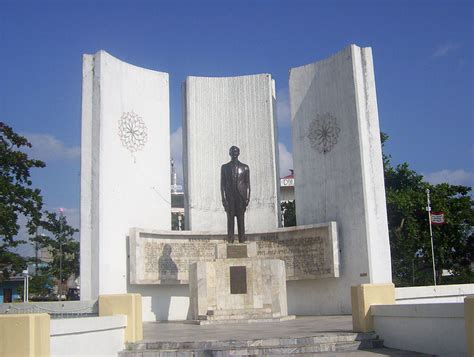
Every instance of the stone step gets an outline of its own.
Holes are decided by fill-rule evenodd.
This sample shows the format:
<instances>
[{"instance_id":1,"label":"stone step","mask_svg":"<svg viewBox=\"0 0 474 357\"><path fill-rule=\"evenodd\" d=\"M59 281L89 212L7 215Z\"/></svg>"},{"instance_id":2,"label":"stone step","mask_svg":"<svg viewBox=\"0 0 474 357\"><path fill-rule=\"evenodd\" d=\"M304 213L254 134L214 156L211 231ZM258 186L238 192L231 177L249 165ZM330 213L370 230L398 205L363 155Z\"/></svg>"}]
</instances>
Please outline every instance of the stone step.
<instances>
[{"instance_id":1,"label":"stone step","mask_svg":"<svg viewBox=\"0 0 474 357\"><path fill-rule=\"evenodd\" d=\"M270 319L276 317L280 317L278 316L274 316L271 312L269 313L258 313L254 314L250 313L242 313L230 315L215 315L203 316L199 316L199 320L228 320L249 319Z\"/></svg>"},{"instance_id":2,"label":"stone step","mask_svg":"<svg viewBox=\"0 0 474 357\"><path fill-rule=\"evenodd\" d=\"M264 356L305 355L313 355L321 353L334 352L345 352L356 351L361 349L368 350L382 347L384 341L378 340L363 340L365 341L343 342L323 343L311 345L277 346L272 347L268 346L262 346L234 348L230 347L217 349L172 349L150 350L124 351L119 354L120 357L212 357L253 356Z\"/></svg>"},{"instance_id":3,"label":"stone step","mask_svg":"<svg viewBox=\"0 0 474 357\"><path fill-rule=\"evenodd\" d=\"M378 339L376 335L372 333L358 334L354 333L335 333L314 336L294 338L279 338L248 340L210 341L175 342L160 341L160 342L137 343L129 345L127 350L123 351L119 354L122 357L153 357L176 356L184 357L189 356L197 357L210 356L222 357L233 356L252 356L302 354L312 354L326 352L337 352L354 351L360 349L368 349L382 347L384 342Z\"/></svg>"},{"instance_id":4,"label":"stone step","mask_svg":"<svg viewBox=\"0 0 474 357\"><path fill-rule=\"evenodd\" d=\"M253 315L264 314L272 314L272 310L271 307L263 307L261 308L256 308L236 309L214 310L208 310L207 315L208 316L229 316L243 314L249 314Z\"/></svg>"},{"instance_id":5,"label":"stone step","mask_svg":"<svg viewBox=\"0 0 474 357\"><path fill-rule=\"evenodd\" d=\"M228 318L214 318L203 320L190 320L185 323L191 324L206 325L223 324L244 324L259 323L276 322L280 322L294 320L296 316L292 315L281 317L263 316L255 317L243 315L241 316L233 316L232 318L226 317Z\"/></svg>"},{"instance_id":6,"label":"stone step","mask_svg":"<svg viewBox=\"0 0 474 357\"><path fill-rule=\"evenodd\" d=\"M199 316L199 320L228 320L249 319L270 319L276 317L280 317L278 316L274 316L271 312L269 313L254 313L256 314L248 313L242 313L230 315L217 315L203 316Z\"/></svg>"}]
</instances>

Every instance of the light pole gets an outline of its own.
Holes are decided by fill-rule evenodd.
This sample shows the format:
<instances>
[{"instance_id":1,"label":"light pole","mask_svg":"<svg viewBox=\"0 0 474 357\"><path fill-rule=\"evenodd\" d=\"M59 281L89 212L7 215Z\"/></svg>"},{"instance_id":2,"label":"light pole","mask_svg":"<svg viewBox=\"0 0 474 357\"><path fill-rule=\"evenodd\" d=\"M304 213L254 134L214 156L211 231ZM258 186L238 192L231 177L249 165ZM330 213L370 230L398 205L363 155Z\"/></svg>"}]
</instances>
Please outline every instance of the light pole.
<instances>
[{"instance_id":1,"label":"light pole","mask_svg":"<svg viewBox=\"0 0 474 357\"><path fill-rule=\"evenodd\" d=\"M29 291L28 270L26 269L27 270L23 270L24 282L24 302L28 302L29 296Z\"/></svg>"}]
</instances>

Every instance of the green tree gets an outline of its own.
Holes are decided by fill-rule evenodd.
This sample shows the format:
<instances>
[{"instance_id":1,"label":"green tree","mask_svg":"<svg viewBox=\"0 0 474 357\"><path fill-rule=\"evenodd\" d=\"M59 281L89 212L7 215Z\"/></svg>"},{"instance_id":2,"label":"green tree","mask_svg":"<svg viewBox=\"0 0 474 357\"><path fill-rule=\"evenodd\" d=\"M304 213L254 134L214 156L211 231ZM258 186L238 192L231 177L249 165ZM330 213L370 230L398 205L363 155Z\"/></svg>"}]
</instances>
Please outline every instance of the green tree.
<instances>
[{"instance_id":1,"label":"green tree","mask_svg":"<svg viewBox=\"0 0 474 357\"><path fill-rule=\"evenodd\" d=\"M32 146L26 138L14 132L12 128L0 121L0 266L2 270L0 280L6 279L13 273L21 271L26 265L23 258L9 250L9 249L25 242L20 240L13 240L19 231L20 227L18 223L20 216L25 216L29 234L33 234L41 216L42 202L42 197L39 189L33 188L30 178L30 169L35 168L41 168L46 165L40 160L30 159L24 150Z\"/></svg>"},{"instance_id":2,"label":"green tree","mask_svg":"<svg viewBox=\"0 0 474 357\"><path fill-rule=\"evenodd\" d=\"M472 248L471 228L474 224L473 210L469 187L447 184L431 185L423 180L423 176L410 169L407 163L400 164L395 167L391 165L390 156L383 154L388 221L392 262L393 281L397 286L428 285L433 284L432 259L426 196L426 189L431 190L431 206L433 211L441 211L445 213L446 224L439 226L433 226L435 261L437 273L436 279L438 284L450 282L474 282L474 276L470 269L470 263L474 256ZM453 276L443 280L442 273L443 269L452 271ZM388 139L388 135L382 134L382 144Z\"/></svg>"},{"instance_id":3,"label":"green tree","mask_svg":"<svg viewBox=\"0 0 474 357\"><path fill-rule=\"evenodd\" d=\"M41 247L49 250L52 256L52 260L46 268L42 268L41 275L46 275L55 278L59 286L59 282L64 283L72 275L79 276L80 269L79 260L79 242L73 238L74 233L78 231L67 223L67 218L63 215L57 215L57 213L45 211L45 215L43 220L39 224L52 235L39 235L32 239L35 242ZM64 295L65 291L58 291L59 293Z\"/></svg>"},{"instance_id":4,"label":"green tree","mask_svg":"<svg viewBox=\"0 0 474 357\"><path fill-rule=\"evenodd\" d=\"M43 300L47 297L51 296L54 282L53 282L51 277L45 272L40 271L38 274L32 277L29 283L29 291L30 299L38 301Z\"/></svg>"}]
</instances>

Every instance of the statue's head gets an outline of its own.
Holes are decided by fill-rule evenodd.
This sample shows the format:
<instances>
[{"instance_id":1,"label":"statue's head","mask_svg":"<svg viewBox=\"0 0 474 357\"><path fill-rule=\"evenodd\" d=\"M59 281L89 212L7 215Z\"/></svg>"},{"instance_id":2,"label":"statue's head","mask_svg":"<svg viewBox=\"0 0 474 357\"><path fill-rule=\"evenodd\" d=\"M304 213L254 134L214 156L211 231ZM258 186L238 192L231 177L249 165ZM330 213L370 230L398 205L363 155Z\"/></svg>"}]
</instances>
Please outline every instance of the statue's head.
<instances>
[{"instance_id":1,"label":"statue's head","mask_svg":"<svg viewBox=\"0 0 474 357\"><path fill-rule=\"evenodd\" d=\"M162 254L164 255L162 256L170 256L172 251L172 249L170 245L169 244L165 244L163 248Z\"/></svg>"},{"instance_id":2,"label":"statue's head","mask_svg":"<svg viewBox=\"0 0 474 357\"><path fill-rule=\"evenodd\" d=\"M229 150L229 155L230 155L232 159L237 158L240 154L240 150L239 148L235 146L231 146Z\"/></svg>"}]
</instances>

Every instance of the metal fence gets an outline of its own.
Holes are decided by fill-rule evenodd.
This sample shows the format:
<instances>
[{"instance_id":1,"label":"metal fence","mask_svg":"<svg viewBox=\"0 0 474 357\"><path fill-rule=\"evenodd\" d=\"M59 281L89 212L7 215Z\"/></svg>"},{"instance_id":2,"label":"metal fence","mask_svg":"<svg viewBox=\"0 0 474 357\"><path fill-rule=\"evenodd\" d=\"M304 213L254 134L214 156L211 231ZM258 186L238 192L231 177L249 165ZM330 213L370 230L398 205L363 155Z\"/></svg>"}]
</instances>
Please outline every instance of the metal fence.
<instances>
[{"instance_id":1,"label":"metal fence","mask_svg":"<svg viewBox=\"0 0 474 357\"><path fill-rule=\"evenodd\" d=\"M15 303L8 303L0 304L0 314L19 314L42 313L46 313L50 315L52 319L74 318L98 316L98 300L91 300L89 301L79 301L45 302Z\"/></svg>"}]
</instances>

